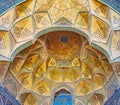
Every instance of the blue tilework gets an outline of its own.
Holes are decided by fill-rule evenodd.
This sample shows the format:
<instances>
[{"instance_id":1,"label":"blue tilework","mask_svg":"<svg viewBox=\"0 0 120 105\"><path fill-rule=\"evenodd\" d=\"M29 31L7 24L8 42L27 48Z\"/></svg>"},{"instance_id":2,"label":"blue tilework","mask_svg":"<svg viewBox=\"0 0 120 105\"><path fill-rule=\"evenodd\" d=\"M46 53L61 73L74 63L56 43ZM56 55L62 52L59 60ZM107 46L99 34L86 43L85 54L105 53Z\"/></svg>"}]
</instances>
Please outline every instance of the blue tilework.
<instances>
[{"instance_id":1,"label":"blue tilework","mask_svg":"<svg viewBox=\"0 0 120 105\"><path fill-rule=\"evenodd\" d=\"M25 0L0 0L0 14L4 13L6 11L10 8L23 1Z\"/></svg>"},{"instance_id":2,"label":"blue tilework","mask_svg":"<svg viewBox=\"0 0 120 105\"><path fill-rule=\"evenodd\" d=\"M0 86L0 105L20 105L20 103L12 96L10 94L6 89Z\"/></svg>"},{"instance_id":3,"label":"blue tilework","mask_svg":"<svg viewBox=\"0 0 120 105\"><path fill-rule=\"evenodd\" d=\"M120 13L120 0L99 0L102 2L108 5L114 9L118 12Z\"/></svg>"},{"instance_id":4,"label":"blue tilework","mask_svg":"<svg viewBox=\"0 0 120 105\"><path fill-rule=\"evenodd\" d=\"M66 36L62 36L61 39L61 41L65 43L66 41L67 43L68 39Z\"/></svg>"},{"instance_id":5,"label":"blue tilework","mask_svg":"<svg viewBox=\"0 0 120 105\"><path fill-rule=\"evenodd\" d=\"M120 105L120 88L117 90L116 90L114 94L106 101L104 105Z\"/></svg>"},{"instance_id":6,"label":"blue tilework","mask_svg":"<svg viewBox=\"0 0 120 105\"><path fill-rule=\"evenodd\" d=\"M72 105L72 99L71 94L65 93L60 93L59 95L55 97L54 101L54 105Z\"/></svg>"}]
</instances>

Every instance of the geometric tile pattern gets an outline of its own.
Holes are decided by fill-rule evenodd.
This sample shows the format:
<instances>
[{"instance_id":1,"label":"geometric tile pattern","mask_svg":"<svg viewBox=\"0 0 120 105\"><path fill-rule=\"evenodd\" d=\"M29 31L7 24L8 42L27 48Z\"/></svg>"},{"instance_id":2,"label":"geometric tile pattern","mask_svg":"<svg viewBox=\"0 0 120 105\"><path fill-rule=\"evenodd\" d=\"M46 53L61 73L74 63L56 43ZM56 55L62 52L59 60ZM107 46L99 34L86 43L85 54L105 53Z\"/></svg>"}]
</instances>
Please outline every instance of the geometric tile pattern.
<instances>
[{"instance_id":1,"label":"geometric tile pattern","mask_svg":"<svg viewBox=\"0 0 120 105\"><path fill-rule=\"evenodd\" d=\"M109 60L114 63L114 59L118 58L120 57L119 55L119 50L118 50L114 48L115 51L112 50L114 45L110 44L113 43L113 39L112 39L116 30L120 31L120 18L119 20L120 15L115 11L110 8L104 4L100 2L95 0L90 0L88 3L88 0L79 0L74 2L73 0L69 0L68 3L66 0L60 1L62 0L51 0L53 1L47 0L28 0L16 6L0 16L0 31L6 31L11 34L7 39L8 42L4 42L3 38L2 37L0 42L1 44L0 50L1 54L1 61L4 57L10 60L13 55L16 55L16 52L19 52L27 42L31 42L32 43L35 38L39 36L40 35L36 33L46 30L48 30L55 27L74 28L74 30L79 30L86 34L84 35L89 38L93 45L97 43L98 43L97 46L99 46L101 51L106 52L105 55L109 56ZM9 46L5 45L10 42L9 41L15 45L9 44ZM13 49L9 50L10 46ZM104 46L107 46L107 51L106 49ZM113 52L118 52L118 53L111 53ZM53 31L55 30L57 29L53 29ZM6 46L8 47L3 47Z\"/></svg>"}]
</instances>

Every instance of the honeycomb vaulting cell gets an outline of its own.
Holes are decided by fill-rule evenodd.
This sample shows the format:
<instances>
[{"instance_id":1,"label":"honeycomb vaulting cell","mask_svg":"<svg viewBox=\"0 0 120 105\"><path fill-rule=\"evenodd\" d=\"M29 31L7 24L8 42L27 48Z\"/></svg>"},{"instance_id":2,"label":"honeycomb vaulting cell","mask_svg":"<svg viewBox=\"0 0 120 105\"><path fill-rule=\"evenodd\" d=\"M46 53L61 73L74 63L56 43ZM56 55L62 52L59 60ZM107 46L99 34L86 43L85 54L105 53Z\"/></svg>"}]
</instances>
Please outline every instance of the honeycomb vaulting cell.
<instances>
[{"instance_id":1,"label":"honeycomb vaulting cell","mask_svg":"<svg viewBox=\"0 0 120 105\"><path fill-rule=\"evenodd\" d=\"M25 2L20 4L15 7L16 12L16 16L15 19L25 16L32 13L34 8L35 2L35 0L29 0L25 1Z\"/></svg>"},{"instance_id":2,"label":"honeycomb vaulting cell","mask_svg":"<svg viewBox=\"0 0 120 105\"><path fill-rule=\"evenodd\" d=\"M11 27L9 26L12 25L14 17L14 9L9 10L7 13L6 13L0 17L0 26L7 28Z\"/></svg>"},{"instance_id":3,"label":"honeycomb vaulting cell","mask_svg":"<svg viewBox=\"0 0 120 105\"><path fill-rule=\"evenodd\" d=\"M109 29L110 26L106 23L104 22L100 19L95 16L92 16L92 38L94 41L98 41L98 43L101 39L101 42L106 43L108 39L108 35L110 34L110 27Z\"/></svg>"},{"instance_id":4,"label":"honeycomb vaulting cell","mask_svg":"<svg viewBox=\"0 0 120 105\"><path fill-rule=\"evenodd\" d=\"M24 20L19 21L12 27L11 31L14 37L17 42L22 41L24 38L24 40L30 38L31 38L32 35L30 35L34 32L33 31L32 18L31 17L27 17L27 18L22 19Z\"/></svg>"}]
</instances>

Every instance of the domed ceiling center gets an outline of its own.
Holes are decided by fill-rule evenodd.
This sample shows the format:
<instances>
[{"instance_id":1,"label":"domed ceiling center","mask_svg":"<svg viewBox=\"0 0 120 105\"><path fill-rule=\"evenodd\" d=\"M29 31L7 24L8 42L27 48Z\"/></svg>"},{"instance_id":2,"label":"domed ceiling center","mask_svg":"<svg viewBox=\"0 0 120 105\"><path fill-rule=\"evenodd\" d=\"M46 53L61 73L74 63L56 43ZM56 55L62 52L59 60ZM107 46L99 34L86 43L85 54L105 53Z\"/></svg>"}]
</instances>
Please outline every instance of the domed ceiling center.
<instances>
[{"instance_id":1,"label":"domed ceiling center","mask_svg":"<svg viewBox=\"0 0 120 105\"><path fill-rule=\"evenodd\" d=\"M71 60L76 55L80 52L81 48L81 43L82 45L81 41L82 41L81 37L80 37L77 35L75 35L71 32L61 32L63 31L59 32L51 33L51 34L47 36L46 41L46 42L48 53L49 54L52 56L53 56L54 59L63 60Z\"/></svg>"}]
</instances>

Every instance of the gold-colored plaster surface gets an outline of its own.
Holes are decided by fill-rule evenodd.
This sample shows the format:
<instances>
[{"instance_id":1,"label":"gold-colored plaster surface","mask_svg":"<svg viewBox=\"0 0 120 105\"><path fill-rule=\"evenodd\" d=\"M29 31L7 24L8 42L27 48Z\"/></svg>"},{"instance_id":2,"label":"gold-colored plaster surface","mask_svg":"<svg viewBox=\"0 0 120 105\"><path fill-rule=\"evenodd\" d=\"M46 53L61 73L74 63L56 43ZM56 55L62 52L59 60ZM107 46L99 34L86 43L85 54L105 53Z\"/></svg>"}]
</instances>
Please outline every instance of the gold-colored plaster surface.
<instances>
[{"instance_id":1,"label":"gold-colored plaster surface","mask_svg":"<svg viewBox=\"0 0 120 105\"><path fill-rule=\"evenodd\" d=\"M106 84L107 80L111 77L112 73L112 68L108 61L103 54L89 45L87 41L83 36L79 36L79 35L73 32L67 31L55 31L57 32L52 32L44 35L44 36L38 38L38 39L34 44L20 52L15 58L11 64L10 69L10 70L20 84L25 88L33 91L41 95L49 95L50 93L51 85L55 83L72 83L77 86L76 87L76 94L79 96L83 96L88 94L96 90L100 89ZM66 37L66 40L61 39ZM43 55L44 52L44 57ZM103 58L105 59L100 59Z\"/></svg>"}]
</instances>

